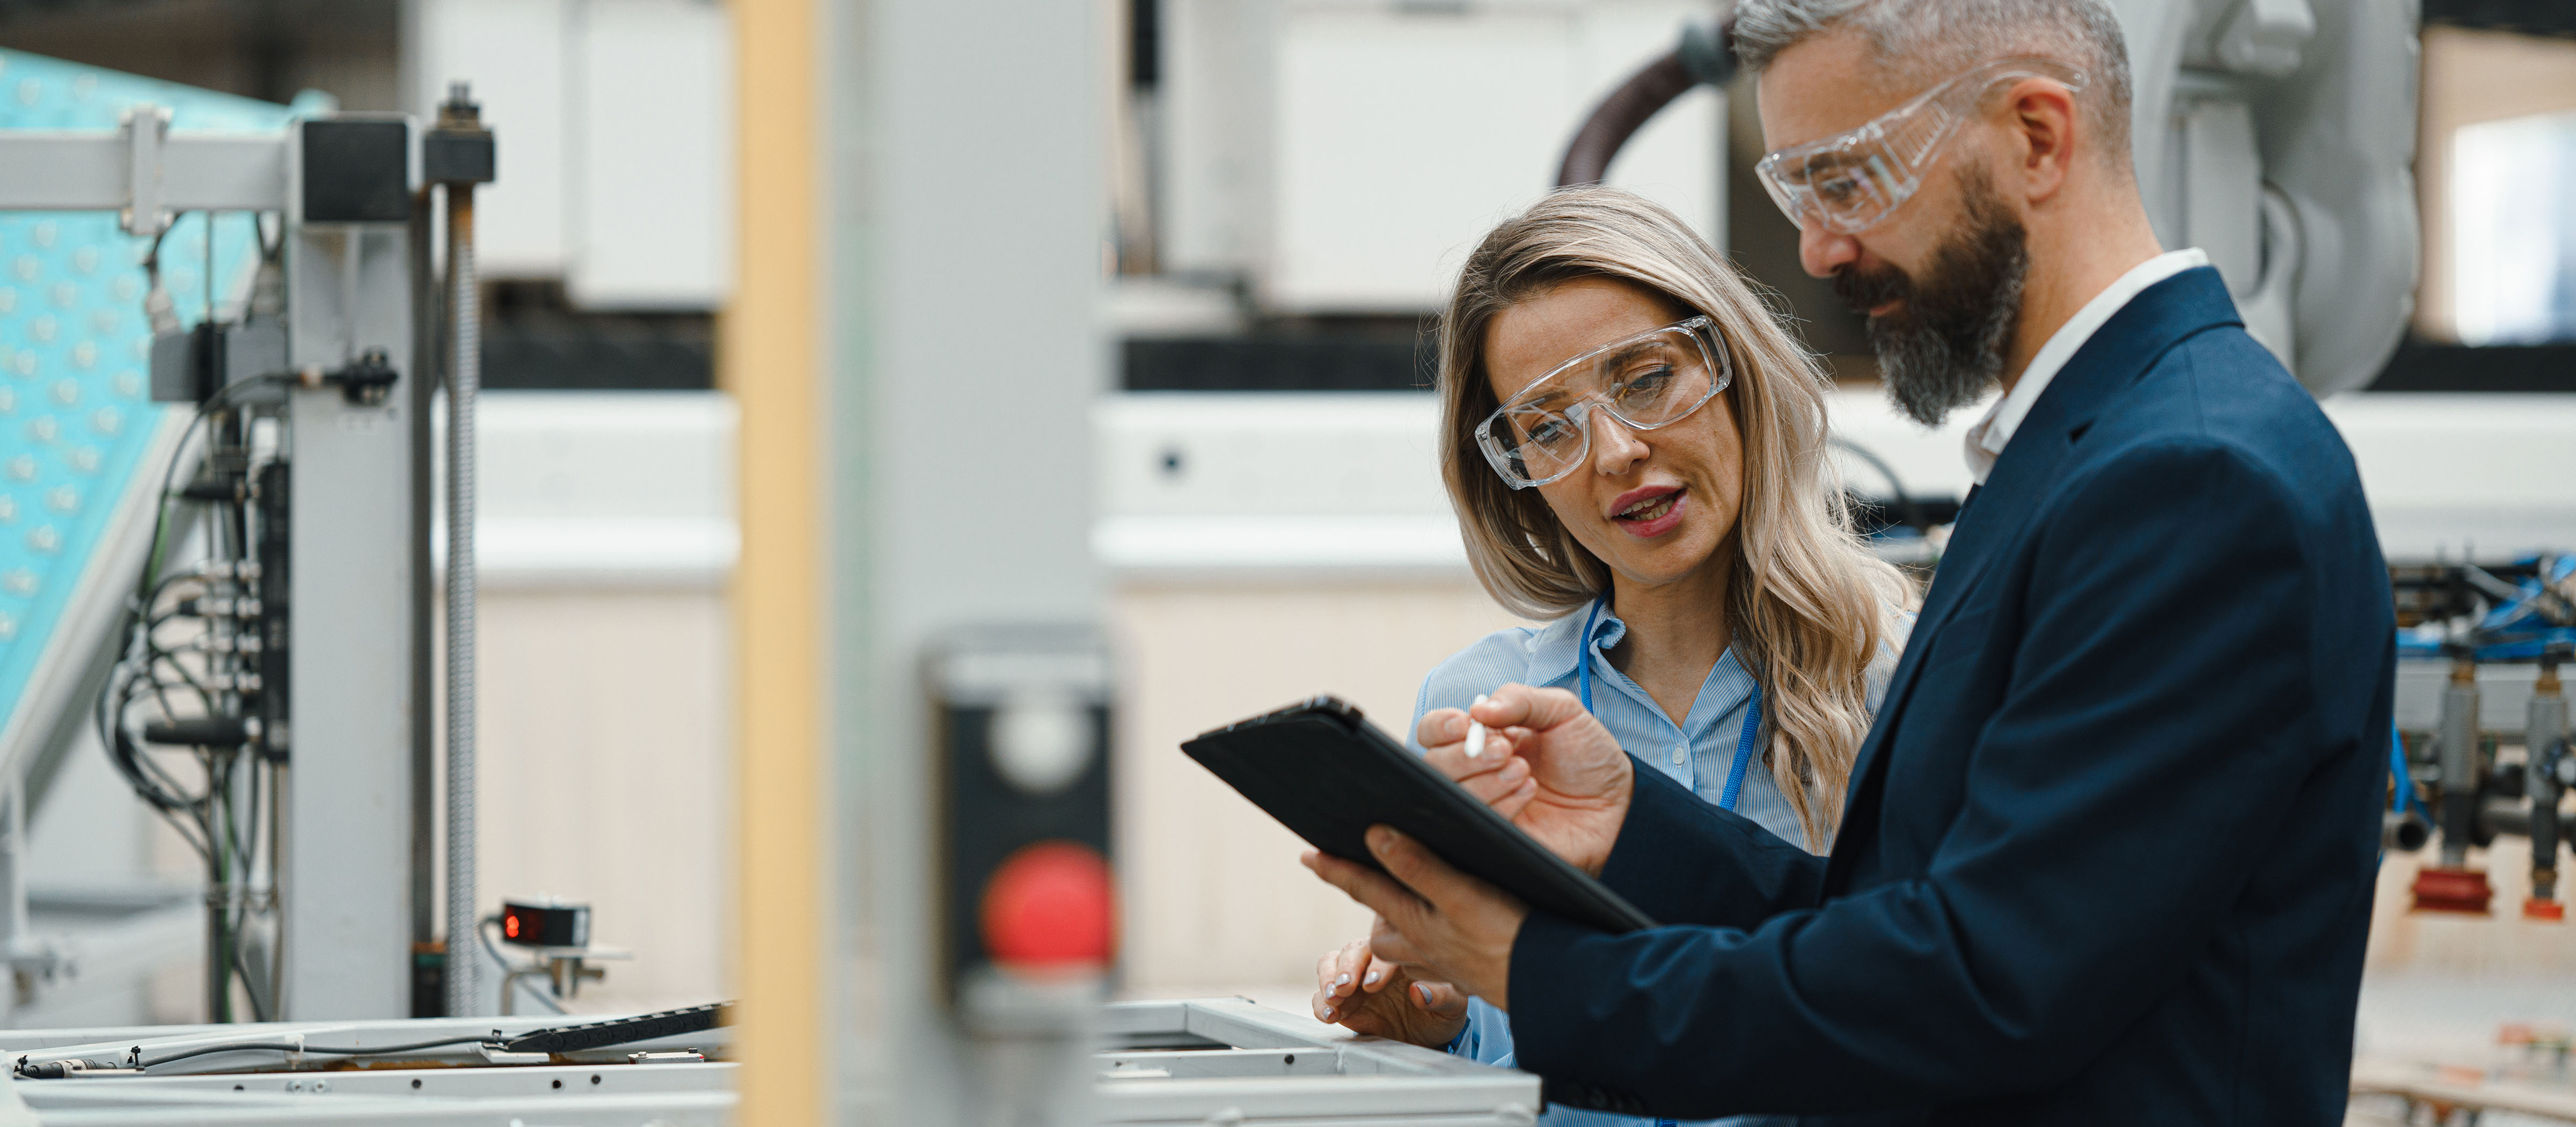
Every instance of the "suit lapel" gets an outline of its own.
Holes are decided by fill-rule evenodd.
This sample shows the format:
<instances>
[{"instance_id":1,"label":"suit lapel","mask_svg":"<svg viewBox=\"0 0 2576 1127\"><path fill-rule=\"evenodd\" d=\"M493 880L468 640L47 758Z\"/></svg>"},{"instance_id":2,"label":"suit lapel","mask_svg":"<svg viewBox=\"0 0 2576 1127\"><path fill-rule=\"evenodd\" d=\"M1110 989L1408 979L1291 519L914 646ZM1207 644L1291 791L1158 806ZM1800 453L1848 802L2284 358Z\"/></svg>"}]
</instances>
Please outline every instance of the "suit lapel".
<instances>
[{"instance_id":1,"label":"suit lapel","mask_svg":"<svg viewBox=\"0 0 2576 1127\"><path fill-rule=\"evenodd\" d=\"M2174 345L2205 329L2242 322L2215 269L2202 267L2182 272L2137 294L2094 333L2050 382L2003 451L1984 485L1972 489L1962 508L1876 720L1857 755L1842 824L1829 867L1828 886L1832 888L1849 864L1844 844L1874 813L1885 747L1902 720L1924 655L1991 563L2016 541L2046 495L2060 483L2060 469L2073 453L2075 441L2108 403L2130 386Z\"/></svg>"}]
</instances>

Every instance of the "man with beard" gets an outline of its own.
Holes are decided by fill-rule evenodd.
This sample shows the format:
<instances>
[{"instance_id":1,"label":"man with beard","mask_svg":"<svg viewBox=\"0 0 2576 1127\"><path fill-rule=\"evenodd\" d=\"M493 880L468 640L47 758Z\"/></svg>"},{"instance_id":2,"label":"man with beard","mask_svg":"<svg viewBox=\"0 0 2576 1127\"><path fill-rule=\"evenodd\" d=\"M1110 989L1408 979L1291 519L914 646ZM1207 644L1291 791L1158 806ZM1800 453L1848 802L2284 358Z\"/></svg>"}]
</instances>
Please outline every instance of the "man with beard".
<instances>
[{"instance_id":1,"label":"man with beard","mask_svg":"<svg viewBox=\"0 0 2576 1127\"><path fill-rule=\"evenodd\" d=\"M1969 435L1978 479L1859 759L1830 858L1813 859L1636 765L1568 693L1508 685L1471 711L1509 754L1464 758L1465 714L1429 712L1417 733L1435 765L1666 926L1615 935L1527 907L1382 826L1369 839L1383 872L1310 853L1307 864L1380 914L1372 951L1508 1010L1521 1066L1544 1074L1554 1100L1639 1114L1824 1113L1879 1124L2340 1124L2391 732L2393 615L2374 530L2349 453L2309 396L2245 330L2219 277L2198 251L2160 251L2130 169L2126 51L2107 0L1742 0L1737 47L1759 78L1766 186L1801 230L1804 264L1868 313L1885 380L1901 407L1928 424L2000 383L2005 393Z\"/></svg>"}]
</instances>

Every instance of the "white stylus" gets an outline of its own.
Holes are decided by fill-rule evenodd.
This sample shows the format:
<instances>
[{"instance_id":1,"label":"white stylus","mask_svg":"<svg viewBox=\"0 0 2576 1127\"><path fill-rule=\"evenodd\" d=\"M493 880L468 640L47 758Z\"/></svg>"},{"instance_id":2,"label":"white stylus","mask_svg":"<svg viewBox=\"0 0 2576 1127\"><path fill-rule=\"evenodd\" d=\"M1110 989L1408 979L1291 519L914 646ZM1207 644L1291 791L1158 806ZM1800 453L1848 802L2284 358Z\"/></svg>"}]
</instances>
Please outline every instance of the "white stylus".
<instances>
[{"instance_id":1,"label":"white stylus","mask_svg":"<svg viewBox=\"0 0 2576 1127\"><path fill-rule=\"evenodd\" d=\"M1475 759L1480 757L1484 748L1487 730L1484 726L1474 721L1470 716L1470 730L1466 737L1464 753L1467 758ZM1480 694L1472 702L1470 708L1485 703L1488 697Z\"/></svg>"}]
</instances>

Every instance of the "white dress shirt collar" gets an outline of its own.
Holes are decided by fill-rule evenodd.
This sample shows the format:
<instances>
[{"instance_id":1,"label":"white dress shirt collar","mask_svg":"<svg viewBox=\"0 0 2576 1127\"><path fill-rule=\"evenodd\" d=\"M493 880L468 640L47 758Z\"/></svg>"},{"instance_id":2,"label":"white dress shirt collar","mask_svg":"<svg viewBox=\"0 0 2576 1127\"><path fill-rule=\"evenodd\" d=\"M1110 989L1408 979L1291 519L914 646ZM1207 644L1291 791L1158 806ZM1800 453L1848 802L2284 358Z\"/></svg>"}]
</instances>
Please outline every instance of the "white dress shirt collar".
<instances>
[{"instance_id":1,"label":"white dress shirt collar","mask_svg":"<svg viewBox=\"0 0 2576 1127\"><path fill-rule=\"evenodd\" d=\"M1983 419L1965 433L1965 458L1975 481L1982 486L2011 438L2054 377L2096 331L2140 292L2185 270L2209 265L2207 256L2200 248L2187 248L2158 255L2130 269L2080 308L2039 350L2008 394L1997 400Z\"/></svg>"}]
</instances>

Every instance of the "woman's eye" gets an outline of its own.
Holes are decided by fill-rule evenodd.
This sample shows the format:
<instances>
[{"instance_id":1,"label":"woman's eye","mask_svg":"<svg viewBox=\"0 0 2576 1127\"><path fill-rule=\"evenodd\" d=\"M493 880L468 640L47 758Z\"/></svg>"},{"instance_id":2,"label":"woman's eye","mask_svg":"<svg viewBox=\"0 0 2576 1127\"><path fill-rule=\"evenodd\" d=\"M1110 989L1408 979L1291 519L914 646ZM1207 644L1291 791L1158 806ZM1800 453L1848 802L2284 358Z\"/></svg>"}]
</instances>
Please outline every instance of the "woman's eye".
<instances>
[{"instance_id":1,"label":"woman's eye","mask_svg":"<svg viewBox=\"0 0 2576 1127\"><path fill-rule=\"evenodd\" d=\"M1534 444L1545 446L1552 445L1565 441L1573 434L1573 429L1568 421L1559 416L1541 421L1529 431L1529 440Z\"/></svg>"},{"instance_id":2,"label":"woman's eye","mask_svg":"<svg viewBox=\"0 0 2576 1127\"><path fill-rule=\"evenodd\" d=\"M1666 366L1644 370L1630 376L1618 386L1617 397L1623 401L1631 401L1643 398L1652 398L1667 389L1675 377L1672 368Z\"/></svg>"}]
</instances>

